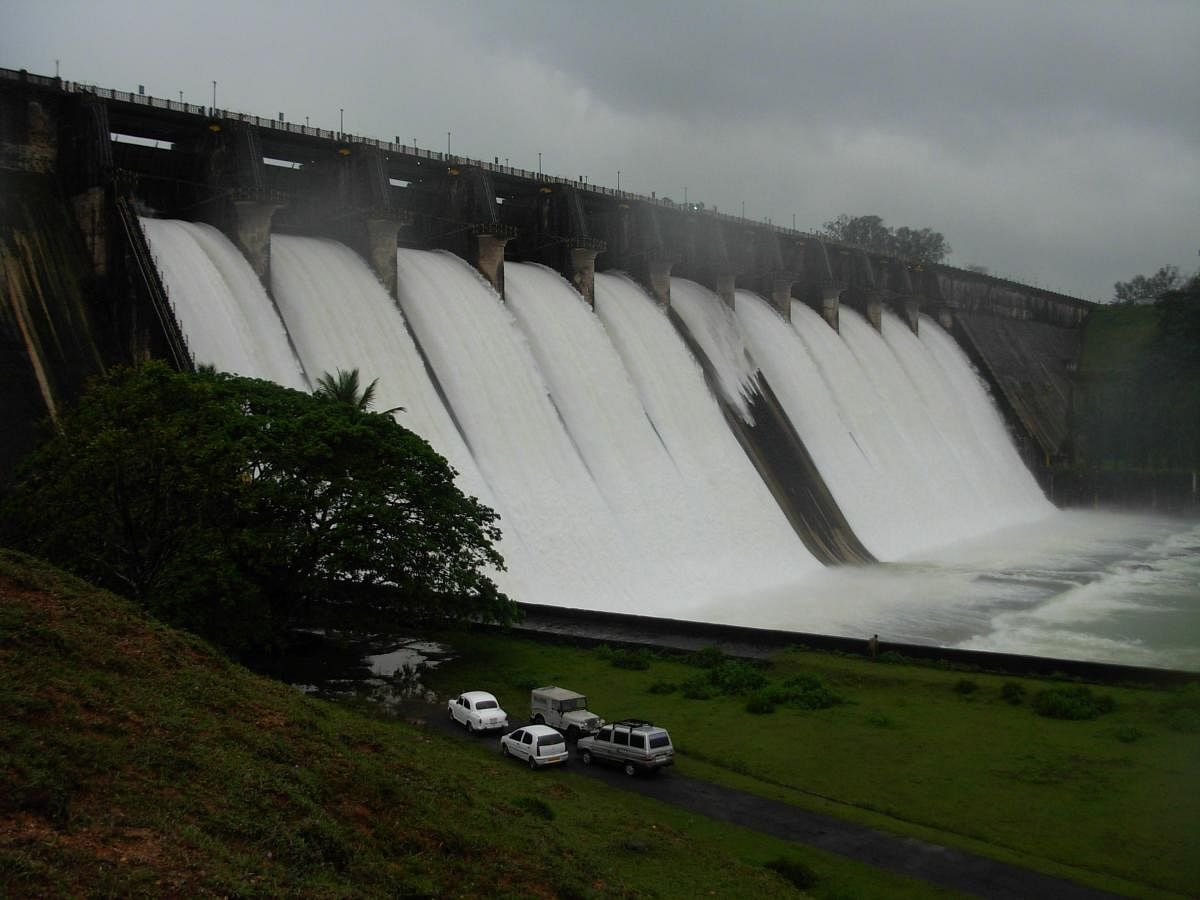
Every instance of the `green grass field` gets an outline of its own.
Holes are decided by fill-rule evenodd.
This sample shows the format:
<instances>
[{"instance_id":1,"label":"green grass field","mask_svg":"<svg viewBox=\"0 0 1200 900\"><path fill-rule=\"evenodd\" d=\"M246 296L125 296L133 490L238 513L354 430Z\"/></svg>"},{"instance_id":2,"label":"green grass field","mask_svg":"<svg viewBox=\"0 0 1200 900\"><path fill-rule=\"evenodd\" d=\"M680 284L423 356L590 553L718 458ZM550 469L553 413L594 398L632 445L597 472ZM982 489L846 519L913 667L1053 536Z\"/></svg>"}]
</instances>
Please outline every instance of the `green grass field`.
<instances>
[{"instance_id":1,"label":"green grass field","mask_svg":"<svg viewBox=\"0 0 1200 900\"><path fill-rule=\"evenodd\" d=\"M654 658L645 670L614 667L611 653L477 632L445 636L461 656L431 672L432 683L445 695L474 687L495 691L511 715L528 715L528 688L553 682L588 694L591 709L607 718L642 717L668 727L680 752L679 771L907 834L1134 895L1191 895L1200 883L1200 714L1195 711L1200 694L1120 687L1092 689L1115 700L1115 709L1092 720L1073 721L1039 717L1030 706L1037 692L1065 684L798 651L782 652L763 674L776 686L805 675L845 701L824 709L803 709L785 702L769 714L749 713L745 695L687 699L681 689L659 694L665 685L682 685L705 671L669 658ZM1181 714L1169 711L1181 698L1191 705ZM1009 695L1024 694L1015 705L1001 695L1010 682Z\"/></svg>"},{"instance_id":2,"label":"green grass field","mask_svg":"<svg viewBox=\"0 0 1200 900\"><path fill-rule=\"evenodd\" d=\"M815 897L949 897L948 892L836 857L719 823L629 794L567 770L534 773L498 757L491 749L362 709L310 699L287 686L250 674L196 639L150 620L129 603L12 552L0 554L0 897L94 896L393 897L399 896L578 897L797 896L797 882ZM560 656L565 674L584 678L572 656ZM538 667L542 658L530 648L528 665Z\"/></svg>"}]
</instances>

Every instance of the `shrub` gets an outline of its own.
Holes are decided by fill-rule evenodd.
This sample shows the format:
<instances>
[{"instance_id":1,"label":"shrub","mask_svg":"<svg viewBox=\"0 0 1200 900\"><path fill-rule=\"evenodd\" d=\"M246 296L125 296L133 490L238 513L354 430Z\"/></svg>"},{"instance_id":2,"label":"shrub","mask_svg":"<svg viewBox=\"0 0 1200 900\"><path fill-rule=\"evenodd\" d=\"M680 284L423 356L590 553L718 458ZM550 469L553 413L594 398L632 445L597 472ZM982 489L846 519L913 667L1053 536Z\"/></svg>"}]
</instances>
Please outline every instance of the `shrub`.
<instances>
[{"instance_id":1,"label":"shrub","mask_svg":"<svg viewBox=\"0 0 1200 900\"><path fill-rule=\"evenodd\" d=\"M786 702L799 708L808 710L825 709L844 702L843 698L832 691L818 677L808 674L801 674L783 681L781 692L783 696L778 702Z\"/></svg>"},{"instance_id":2,"label":"shrub","mask_svg":"<svg viewBox=\"0 0 1200 900\"><path fill-rule=\"evenodd\" d=\"M767 677L755 665L739 660L725 659L718 665L709 669L708 680L720 693L732 695L747 694L764 687L767 683Z\"/></svg>"},{"instance_id":3,"label":"shrub","mask_svg":"<svg viewBox=\"0 0 1200 900\"><path fill-rule=\"evenodd\" d=\"M1025 687L1021 683L1009 681L1002 685L1000 694L1002 699L1012 705L1020 705L1023 701L1026 691Z\"/></svg>"},{"instance_id":4,"label":"shrub","mask_svg":"<svg viewBox=\"0 0 1200 900\"><path fill-rule=\"evenodd\" d=\"M879 727L890 727L893 723L888 717L881 712L877 711L872 711L866 718L867 723Z\"/></svg>"},{"instance_id":5,"label":"shrub","mask_svg":"<svg viewBox=\"0 0 1200 900\"><path fill-rule=\"evenodd\" d=\"M815 887L819 880L815 872L807 865L797 860L779 858L766 863L765 867L775 872L792 884L795 888L801 891L807 891Z\"/></svg>"},{"instance_id":6,"label":"shrub","mask_svg":"<svg viewBox=\"0 0 1200 900\"><path fill-rule=\"evenodd\" d=\"M687 699L702 700L710 699L714 693L708 679L702 676L696 676L685 681L681 686L682 696Z\"/></svg>"},{"instance_id":7,"label":"shrub","mask_svg":"<svg viewBox=\"0 0 1200 900\"><path fill-rule=\"evenodd\" d=\"M775 700L774 693L769 689L761 689L751 695L746 704L744 709L753 714L772 714L775 710Z\"/></svg>"},{"instance_id":8,"label":"shrub","mask_svg":"<svg viewBox=\"0 0 1200 900\"><path fill-rule=\"evenodd\" d=\"M1200 684L1190 683L1175 693L1159 707L1168 727L1175 731L1185 733L1200 733Z\"/></svg>"},{"instance_id":9,"label":"shrub","mask_svg":"<svg viewBox=\"0 0 1200 900\"><path fill-rule=\"evenodd\" d=\"M1127 743L1133 743L1145 736L1144 732L1134 726L1125 725L1119 728L1115 731L1115 736L1120 742Z\"/></svg>"},{"instance_id":10,"label":"shrub","mask_svg":"<svg viewBox=\"0 0 1200 900\"><path fill-rule=\"evenodd\" d=\"M1084 720L1093 719L1114 709L1116 704L1110 695L1095 695L1090 688L1079 686L1072 687L1052 688L1040 691L1034 696L1032 705L1037 714L1045 717L1068 720Z\"/></svg>"},{"instance_id":11,"label":"shrub","mask_svg":"<svg viewBox=\"0 0 1200 900\"><path fill-rule=\"evenodd\" d=\"M675 692L679 687L673 683L660 680L651 684L647 690L652 694L669 694Z\"/></svg>"},{"instance_id":12,"label":"shrub","mask_svg":"<svg viewBox=\"0 0 1200 900\"><path fill-rule=\"evenodd\" d=\"M978 689L978 684L972 680L966 679L959 679L954 686L954 690L958 693L965 695L969 695L975 693Z\"/></svg>"},{"instance_id":13,"label":"shrub","mask_svg":"<svg viewBox=\"0 0 1200 900\"><path fill-rule=\"evenodd\" d=\"M619 649L611 652L609 658L612 665L617 668L629 670L644 670L649 668L652 658L651 652L643 647L638 649Z\"/></svg>"},{"instance_id":14,"label":"shrub","mask_svg":"<svg viewBox=\"0 0 1200 900\"><path fill-rule=\"evenodd\" d=\"M728 658L726 654L716 646L708 646L691 655L688 660L690 664L703 668L709 669L718 666Z\"/></svg>"}]
</instances>

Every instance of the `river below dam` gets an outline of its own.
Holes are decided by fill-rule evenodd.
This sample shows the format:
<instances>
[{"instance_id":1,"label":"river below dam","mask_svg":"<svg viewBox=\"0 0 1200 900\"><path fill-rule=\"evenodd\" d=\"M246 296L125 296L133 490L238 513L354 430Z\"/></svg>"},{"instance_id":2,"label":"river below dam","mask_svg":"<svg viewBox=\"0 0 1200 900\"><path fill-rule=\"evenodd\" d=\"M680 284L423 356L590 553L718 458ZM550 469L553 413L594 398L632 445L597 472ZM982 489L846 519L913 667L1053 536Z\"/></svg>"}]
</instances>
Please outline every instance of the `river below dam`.
<instances>
[{"instance_id":1,"label":"river below dam","mask_svg":"<svg viewBox=\"0 0 1200 900\"><path fill-rule=\"evenodd\" d=\"M1134 665L1200 671L1200 520L1126 513L1070 510L1053 513L1044 520L899 562L824 569L789 589L719 600L690 611L686 618L746 626L856 637L877 634L886 641Z\"/></svg>"}]
</instances>

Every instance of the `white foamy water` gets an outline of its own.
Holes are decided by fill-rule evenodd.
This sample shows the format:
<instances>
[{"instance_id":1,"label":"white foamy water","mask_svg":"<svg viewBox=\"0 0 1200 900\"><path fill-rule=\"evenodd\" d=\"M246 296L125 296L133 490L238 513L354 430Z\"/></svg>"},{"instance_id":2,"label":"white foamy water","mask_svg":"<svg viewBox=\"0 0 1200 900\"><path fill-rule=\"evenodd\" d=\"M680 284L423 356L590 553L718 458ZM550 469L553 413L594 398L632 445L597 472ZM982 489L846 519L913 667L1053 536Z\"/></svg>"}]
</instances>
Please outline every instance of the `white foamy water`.
<instances>
[{"instance_id":1,"label":"white foamy water","mask_svg":"<svg viewBox=\"0 0 1200 900\"><path fill-rule=\"evenodd\" d=\"M456 469L456 483L461 490L504 515L430 377L397 304L361 258L346 246L329 239L272 235L272 288L284 321L306 369L316 378L342 370L359 369L360 386L377 381L373 410L392 410L393 418L422 437ZM508 572L490 573L503 590L519 597L528 589L524 578L530 551L520 543L519 537L508 528L498 548L508 563Z\"/></svg>"},{"instance_id":2,"label":"white foamy water","mask_svg":"<svg viewBox=\"0 0 1200 900\"><path fill-rule=\"evenodd\" d=\"M272 301L247 261L221 232L209 225L179 221L142 218L140 222L196 364L210 364L223 371L267 379L289 387L308 390L307 379L287 340L286 332Z\"/></svg>"},{"instance_id":3,"label":"white foamy water","mask_svg":"<svg viewBox=\"0 0 1200 900\"><path fill-rule=\"evenodd\" d=\"M699 365L667 317L637 285L620 275L597 275L595 314L556 275L537 267L510 265L511 308L464 263L448 254L399 252L401 310L356 255L332 241L273 237L273 303L231 243L208 226L146 219L147 236L197 362L306 389L301 360L311 375L356 367L366 380L380 378L377 408L406 407L397 419L430 441L460 471L459 484L501 513L508 572L496 575L501 588L522 601L823 633L1021 653L1200 669L1200 525L1152 516L1052 511L1020 462L987 390L952 337L924 318L919 339L889 315L879 336L847 309L850 338L842 338L806 307L795 303L790 326L757 296L739 292L734 316L710 292L689 282L674 283L680 319L713 362L721 392L741 401L761 366L850 521L868 548L892 564L825 569L808 556L733 435Z\"/></svg>"},{"instance_id":4,"label":"white foamy water","mask_svg":"<svg viewBox=\"0 0 1200 900\"><path fill-rule=\"evenodd\" d=\"M1200 670L1200 523L1134 514L1064 511L901 563L826 569L804 583L802 591L763 592L754 604L736 608L713 603L697 614L700 619L723 623L736 614L743 625L864 638L878 632L881 640L1165 668Z\"/></svg>"},{"instance_id":5,"label":"white foamy water","mask_svg":"<svg viewBox=\"0 0 1200 900\"><path fill-rule=\"evenodd\" d=\"M639 548L605 498L565 428L525 336L492 288L465 262L449 254L402 250L398 252L399 291L402 308L433 368L506 522L536 554L537 572L529 578L531 593L524 601L644 613L651 603L665 615L685 597L671 582L659 561Z\"/></svg>"},{"instance_id":6,"label":"white foamy water","mask_svg":"<svg viewBox=\"0 0 1200 900\"><path fill-rule=\"evenodd\" d=\"M679 600L658 614L681 615L686 605L717 596L743 595L761 586L795 579L816 565L740 452L730 455L746 485L758 485L738 498L712 493L707 479L694 478L696 450L680 447L679 433L671 436L650 417L619 348L630 349L622 336L635 329L651 359L669 362L654 385L659 392L683 378L687 388L707 409L689 421L687 443L694 447L734 441L702 381L686 381L701 374L678 334L646 294L622 278L602 282L597 300L599 318L561 276L541 266L506 265L506 298L525 335L570 435L608 504L618 515L621 529L638 549L634 562L639 573L661 569ZM623 313L611 295L628 289L634 310ZM683 465L674 455L677 449L684 455Z\"/></svg>"},{"instance_id":7,"label":"white foamy water","mask_svg":"<svg viewBox=\"0 0 1200 900\"><path fill-rule=\"evenodd\" d=\"M752 397L756 390L757 368L750 358L743 336L737 327L733 312L715 293L692 281L676 277L671 279L671 307L685 324L688 332L712 365L725 398L748 424L753 424L746 399Z\"/></svg>"}]
</instances>

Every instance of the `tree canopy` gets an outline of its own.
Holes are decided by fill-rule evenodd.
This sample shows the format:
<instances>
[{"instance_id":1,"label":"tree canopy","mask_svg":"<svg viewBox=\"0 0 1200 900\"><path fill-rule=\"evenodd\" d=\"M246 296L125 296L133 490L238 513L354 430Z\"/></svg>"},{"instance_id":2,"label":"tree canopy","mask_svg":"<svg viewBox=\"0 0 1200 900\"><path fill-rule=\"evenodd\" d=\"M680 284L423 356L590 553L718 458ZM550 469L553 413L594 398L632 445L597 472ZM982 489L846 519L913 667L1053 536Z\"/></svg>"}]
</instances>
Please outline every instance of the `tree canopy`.
<instances>
[{"instance_id":1,"label":"tree canopy","mask_svg":"<svg viewBox=\"0 0 1200 900\"><path fill-rule=\"evenodd\" d=\"M898 256L922 262L940 262L951 253L951 248L941 233L928 228L915 229L907 226L891 227L886 225L881 217L875 215L855 216L841 214L836 218L823 223L823 233L834 240L861 246L872 251Z\"/></svg>"},{"instance_id":2,"label":"tree canopy","mask_svg":"<svg viewBox=\"0 0 1200 900\"><path fill-rule=\"evenodd\" d=\"M1114 303L1152 303L1167 293L1181 287L1184 281L1177 266L1167 264L1150 276L1138 275L1128 281L1114 283Z\"/></svg>"},{"instance_id":3,"label":"tree canopy","mask_svg":"<svg viewBox=\"0 0 1200 900\"><path fill-rule=\"evenodd\" d=\"M92 385L75 407L63 416L58 432L29 459L0 509L0 537L10 544L32 552L139 601L168 620L200 632L235 651L272 644L299 615L322 603L404 617L512 620L515 608L485 572L505 568L494 544L500 537L497 514L453 485L454 470L427 443L387 415L367 412L356 403L305 394L269 382L210 372L182 375L157 362L121 369Z\"/></svg>"}]
</instances>

